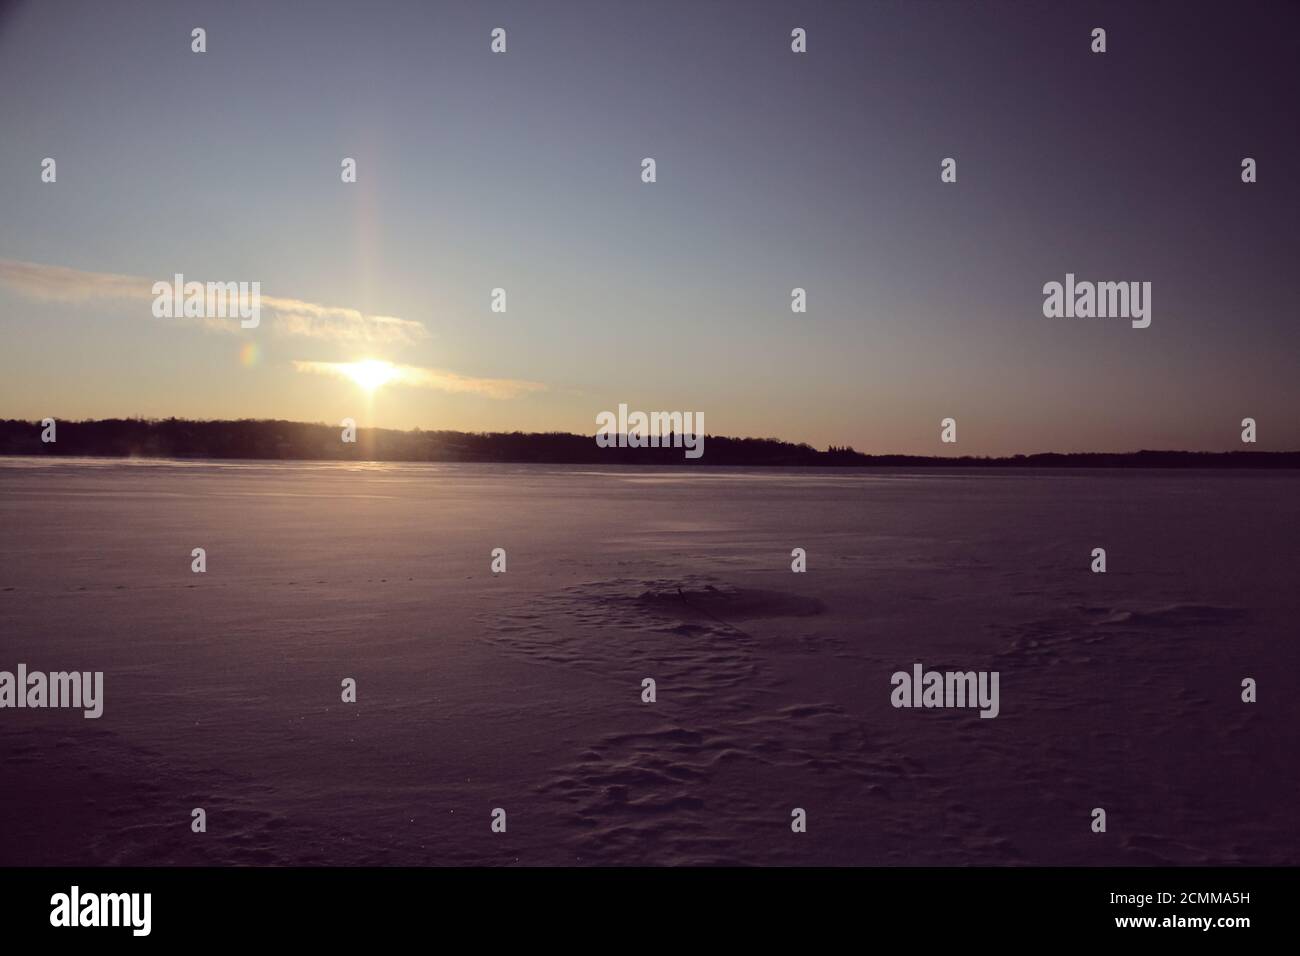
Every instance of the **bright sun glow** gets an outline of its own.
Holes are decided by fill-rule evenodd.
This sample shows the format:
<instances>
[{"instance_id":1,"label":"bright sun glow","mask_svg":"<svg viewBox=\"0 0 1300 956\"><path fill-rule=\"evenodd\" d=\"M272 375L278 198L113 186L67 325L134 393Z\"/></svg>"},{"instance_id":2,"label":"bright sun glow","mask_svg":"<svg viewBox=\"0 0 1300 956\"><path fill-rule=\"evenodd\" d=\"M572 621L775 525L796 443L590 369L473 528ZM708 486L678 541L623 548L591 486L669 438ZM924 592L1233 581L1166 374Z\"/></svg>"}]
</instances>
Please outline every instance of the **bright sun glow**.
<instances>
[{"instance_id":1,"label":"bright sun glow","mask_svg":"<svg viewBox=\"0 0 1300 956\"><path fill-rule=\"evenodd\" d=\"M372 392L397 376L397 368L390 363L384 361L372 359L353 363L343 366L344 370L349 377L367 392Z\"/></svg>"}]
</instances>

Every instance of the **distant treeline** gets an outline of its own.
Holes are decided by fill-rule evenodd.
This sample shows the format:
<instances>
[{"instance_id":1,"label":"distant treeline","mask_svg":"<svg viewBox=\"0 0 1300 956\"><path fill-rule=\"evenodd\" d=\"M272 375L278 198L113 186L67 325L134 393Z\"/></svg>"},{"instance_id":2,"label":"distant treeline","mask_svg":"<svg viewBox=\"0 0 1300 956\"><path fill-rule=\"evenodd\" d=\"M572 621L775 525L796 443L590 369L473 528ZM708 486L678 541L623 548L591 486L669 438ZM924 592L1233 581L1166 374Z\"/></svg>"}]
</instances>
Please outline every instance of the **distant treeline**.
<instances>
[{"instance_id":1,"label":"distant treeline","mask_svg":"<svg viewBox=\"0 0 1300 956\"><path fill-rule=\"evenodd\" d=\"M1143 451L1128 453L1048 453L999 458L861 454L850 447L832 446L826 451L773 439L706 437L701 459L686 459L681 448L600 448L592 437L563 433L485 433L357 428L355 443L344 443L340 426L273 420L199 421L181 420L111 419L95 421L57 421L56 442L43 443L41 423L0 419L0 454L201 459L260 459L659 465L802 466L923 466L1230 468L1300 468L1300 452L1237 451L1233 452Z\"/></svg>"}]
</instances>

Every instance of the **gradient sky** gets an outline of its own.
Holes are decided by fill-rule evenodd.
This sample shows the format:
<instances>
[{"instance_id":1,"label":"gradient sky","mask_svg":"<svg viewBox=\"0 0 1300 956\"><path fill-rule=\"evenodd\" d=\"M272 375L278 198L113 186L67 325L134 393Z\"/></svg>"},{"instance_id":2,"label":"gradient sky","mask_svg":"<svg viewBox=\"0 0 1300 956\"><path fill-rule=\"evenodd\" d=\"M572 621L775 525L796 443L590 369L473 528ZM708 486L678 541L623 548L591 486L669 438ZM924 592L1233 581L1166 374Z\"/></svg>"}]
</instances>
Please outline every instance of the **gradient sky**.
<instances>
[{"instance_id":1,"label":"gradient sky","mask_svg":"<svg viewBox=\"0 0 1300 956\"><path fill-rule=\"evenodd\" d=\"M1238 449L1241 418L1259 420L1259 449L1300 449L1300 332L1297 328L1300 32L1296 4L1076 3L505 3L31 2L0 6L0 417L269 417L430 429L595 431L596 412L617 407L702 411L709 433L776 437L878 452L1003 454L1040 450ZM347 340L334 324L297 335L266 319L258 330L222 331L152 318L149 299L106 293L104 274L166 280L176 271L198 281L260 281L263 295L418 323L404 341ZM1042 316L1042 285L1070 272L1082 279L1152 282L1152 324ZM294 362L349 362L369 356L433 371L432 387L385 386L370 400L355 384L298 370ZM939 420L958 419L958 445L939 444ZM790 53L791 27L808 29L809 54ZM489 53L489 31L507 28L509 53ZM359 183L340 183L341 157L356 157ZM808 314L790 312L791 287L808 289ZM1089 52L1092 27L1107 28L1109 53ZM1258 159L1259 183L1240 183L1243 156ZM940 159L957 158L958 183L939 182ZM509 312L488 311L494 286L508 289ZM208 30L208 53L190 53L192 27ZM658 160L658 183L640 183L642 157ZM58 160L58 183L40 182L43 157Z\"/></svg>"}]
</instances>

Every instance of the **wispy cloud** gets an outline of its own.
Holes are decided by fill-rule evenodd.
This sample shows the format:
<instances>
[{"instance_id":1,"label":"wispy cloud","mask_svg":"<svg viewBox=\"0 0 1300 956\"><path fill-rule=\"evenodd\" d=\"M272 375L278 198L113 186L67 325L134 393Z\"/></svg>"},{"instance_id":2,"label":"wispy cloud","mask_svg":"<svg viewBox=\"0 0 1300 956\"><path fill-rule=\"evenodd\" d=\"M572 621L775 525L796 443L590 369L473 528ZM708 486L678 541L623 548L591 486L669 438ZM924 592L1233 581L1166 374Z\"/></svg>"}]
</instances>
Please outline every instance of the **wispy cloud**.
<instances>
[{"instance_id":1,"label":"wispy cloud","mask_svg":"<svg viewBox=\"0 0 1300 956\"><path fill-rule=\"evenodd\" d=\"M299 299L262 295L259 302L264 316L276 334L356 344L394 345L406 344L428 337L428 331L421 322L389 316L367 315L353 308L324 305ZM64 267L0 259L0 283L31 299L43 302L78 304L112 301L135 301L150 304L154 298L152 287L155 281L172 282L172 276L149 278L78 270ZM191 319L209 328L224 331L239 331L238 321ZM146 307L141 314L152 319L152 313ZM204 281L188 275L185 281Z\"/></svg>"},{"instance_id":2,"label":"wispy cloud","mask_svg":"<svg viewBox=\"0 0 1300 956\"><path fill-rule=\"evenodd\" d=\"M89 272L63 267L0 259L0 282L29 298L45 302L80 303L113 299L122 300L138 299L152 301L151 280L131 276Z\"/></svg>"},{"instance_id":3,"label":"wispy cloud","mask_svg":"<svg viewBox=\"0 0 1300 956\"><path fill-rule=\"evenodd\" d=\"M523 394L545 390L545 384L522 380L468 377L444 370L401 365L386 366L385 384L398 384L455 393L473 393L496 399L511 399ZM310 361L293 361L296 371L331 376L351 381L355 380L358 366L369 363L353 363Z\"/></svg>"},{"instance_id":4,"label":"wispy cloud","mask_svg":"<svg viewBox=\"0 0 1300 956\"><path fill-rule=\"evenodd\" d=\"M428 332L421 322L388 316L366 315L352 308L325 306L300 300L268 296L261 296L261 308L270 312L275 330L282 334L355 343L388 344L404 344L428 337Z\"/></svg>"}]
</instances>

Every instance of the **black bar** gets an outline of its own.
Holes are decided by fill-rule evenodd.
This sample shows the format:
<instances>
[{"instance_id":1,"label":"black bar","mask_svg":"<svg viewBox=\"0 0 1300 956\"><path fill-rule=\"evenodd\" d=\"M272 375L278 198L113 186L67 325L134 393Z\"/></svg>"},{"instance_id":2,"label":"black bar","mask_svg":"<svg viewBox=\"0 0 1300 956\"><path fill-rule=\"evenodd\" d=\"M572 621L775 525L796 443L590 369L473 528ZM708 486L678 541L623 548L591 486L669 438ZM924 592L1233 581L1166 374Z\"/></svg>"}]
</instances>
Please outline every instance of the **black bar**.
<instances>
[{"instance_id":1,"label":"black bar","mask_svg":"<svg viewBox=\"0 0 1300 956\"><path fill-rule=\"evenodd\" d=\"M484 944L521 934L536 943L644 939L678 947L706 932L762 942L776 935L809 941L847 933L859 940L880 940L899 931L926 945L945 940L993 943L1004 941L1128 937L1140 945L1204 939L1231 946L1262 932L1273 939L1293 922L1286 909L1296 880L1295 868L1225 868L772 869L543 869L49 868L0 870L0 912L5 938L97 944L148 939L164 943L278 941L331 944L344 940L424 939L451 947L461 933ZM83 903L88 894L150 893L149 934L138 938L131 927L52 927L53 898L75 886ZM1149 920L1155 925L1120 925L1123 920ZM1187 925L1208 918L1211 926Z\"/></svg>"}]
</instances>

